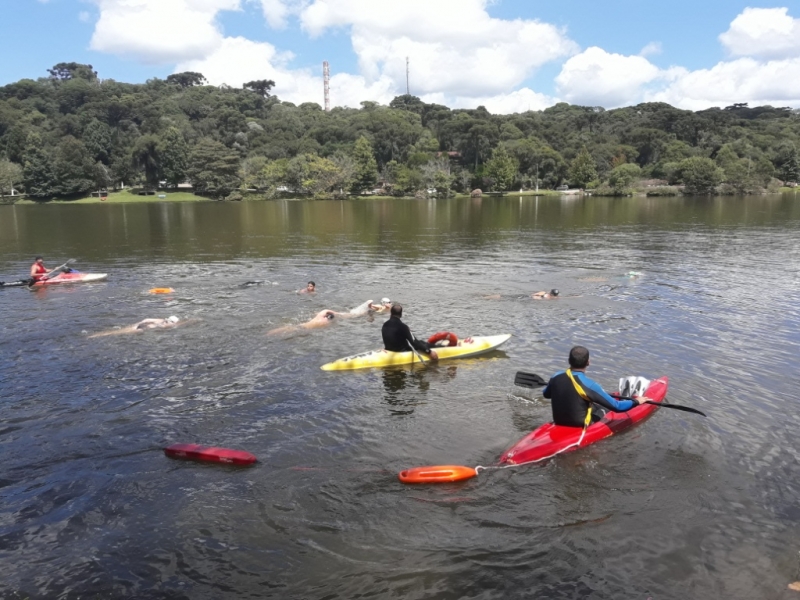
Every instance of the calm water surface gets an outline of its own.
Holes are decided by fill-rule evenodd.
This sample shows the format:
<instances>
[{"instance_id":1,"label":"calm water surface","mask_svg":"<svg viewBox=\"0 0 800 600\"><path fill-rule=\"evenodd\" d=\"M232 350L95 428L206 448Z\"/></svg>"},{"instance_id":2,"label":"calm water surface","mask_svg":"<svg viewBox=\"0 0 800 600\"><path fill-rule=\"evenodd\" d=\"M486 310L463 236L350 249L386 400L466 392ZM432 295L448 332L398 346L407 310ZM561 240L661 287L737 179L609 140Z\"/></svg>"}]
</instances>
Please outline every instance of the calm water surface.
<instances>
[{"instance_id":1,"label":"calm water surface","mask_svg":"<svg viewBox=\"0 0 800 600\"><path fill-rule=\"evenodd\" d=\"M81 271L110 273L107 283L30 291L20 288L0 290L0 592L3 598L632 598L793 598L786 584L800 578L800 485L798 453L800 198L793 196L741 199L499 199L436 201L279 202L64 206L0 206L0 280L23 276L37 253L51 266L75 257ZM516 440L551 417L548 403L512 382L517 369L548 375L564 366L568 349L579 342L592 350L591 374L610 388L624 375L670 376L670 401L703 409L709 418L664 409L633 430L543 464L485 473L461 484L409 487L396 481L398 470L424 464L490 465ZM381 318L335 322L327 329L267 337L268 329L304 322L324 307L342 311L385 295L406 305L405 319L420 336L447 329L460 335L512 333L501 353L423 368L332 373L318 369L329 360L380 346ZM246 449L260 457L256 467L243 469L170 460L160 448L179 441ZM175 330L89 339L91 333L171 314L198 321ZM529 293L556 286L563 295L558 301L531 301ZM312 278L320 292L306 297L293 293ZM149 296L149 287L175 287L172 296Z\"/></svg>"}]
</instances>

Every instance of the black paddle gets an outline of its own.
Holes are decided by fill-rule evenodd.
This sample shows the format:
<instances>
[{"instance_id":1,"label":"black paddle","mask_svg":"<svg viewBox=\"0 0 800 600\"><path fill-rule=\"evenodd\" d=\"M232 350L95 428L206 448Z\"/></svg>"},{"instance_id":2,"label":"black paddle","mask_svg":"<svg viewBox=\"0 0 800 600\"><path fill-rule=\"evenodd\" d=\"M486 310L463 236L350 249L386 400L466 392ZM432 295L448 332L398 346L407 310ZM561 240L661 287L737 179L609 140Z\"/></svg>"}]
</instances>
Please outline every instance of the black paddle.
<instances>
[{"instance_id":1,"label":"black paddle","mask_svg":"<svg viewBox=\"0 0 800 600\"><path fill-rule=\"evenodd\" d=\"M547 382L541 377L536 374L523 372L516 372L514 384L523 387L533 388L537 387L546 386ZM645 401L644 404L650 404L661 407L673 409L696 414L706 417L705 413L693 408L679 405L667 404L661 402ZM636 398L619 396L617 399L624 400L634 400Z\"/></svg>"}]
</instances>

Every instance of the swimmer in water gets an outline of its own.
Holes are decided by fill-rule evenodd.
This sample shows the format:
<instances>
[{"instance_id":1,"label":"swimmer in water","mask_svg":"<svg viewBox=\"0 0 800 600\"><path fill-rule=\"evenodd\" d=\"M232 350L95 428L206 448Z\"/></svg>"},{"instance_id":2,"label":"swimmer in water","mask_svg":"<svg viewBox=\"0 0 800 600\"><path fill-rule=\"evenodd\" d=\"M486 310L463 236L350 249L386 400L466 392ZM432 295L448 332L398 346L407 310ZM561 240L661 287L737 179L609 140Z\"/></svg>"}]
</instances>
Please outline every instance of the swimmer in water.
<instances>
[{"instance_id":1,"label":"swimmer in water","mask_svg":"<svg viewBox=\"0 0 800 600\"><path fill-rule=\"evenodd\" d=\"M167 329L175 327L187 321L181 322L177 316L171 316L167 318L151 318L145 319L133 325L122 328L118 328L111 330L90 335L89 338L104 337L104 336L136 333L151 329Z\"/></svg>"},{"instance_id":2,"label":"swimmer in water","mask_svg":"<svg viewBox=\"0 0 800 600\"><path fill-rule=\"evenodd\" d=\"M315 293L316 289L314 281L309 281L306 287L302 289L297 291L298 294L306 294Z\"/></svg>"},{"instance_id":3,"label":"swimmer in water","mask_svg":"<svg viewBox=\"0 0 800 600\"><path fill-rule=\"evenodd\" d=\"M348 313L339 313L326 309L320 312L307 322L297 325L288 325L268 331L266 335L277 335L294 331L301 329L314 329L329 326L337 317L350 316L355 316Z\"/></svg>"},{"instance_id":4,"label":"swimmer in water","mask_svg":"<svg viewBox=\"0 0 800 600\"><path fill-rule=\"evenodd\" d=\"M532 294L531 297L535 300L552 299L556 299L559 295L559 290L555 289L552 289L548 292L544 291L540 291Z\"/></svg>"}]
</instances>

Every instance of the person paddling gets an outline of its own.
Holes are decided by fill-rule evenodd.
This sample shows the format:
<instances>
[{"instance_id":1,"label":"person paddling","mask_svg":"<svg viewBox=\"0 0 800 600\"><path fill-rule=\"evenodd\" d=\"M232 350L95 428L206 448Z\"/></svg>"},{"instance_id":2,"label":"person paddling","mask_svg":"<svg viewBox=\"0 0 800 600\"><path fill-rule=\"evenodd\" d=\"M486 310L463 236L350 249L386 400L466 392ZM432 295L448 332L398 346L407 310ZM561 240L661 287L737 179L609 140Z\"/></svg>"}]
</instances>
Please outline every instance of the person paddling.
<instances>
[{"instance_id":1,"label":"person paddling","mask_svg":"<svg viewBox=\"0 0 800 600\"><path fill-rule=\"evenodd\" d=\"M553 420L556 425L576 427L585 427L588 423L589 415L591 410L591 422L599 421L608 410L616 412L625 412L650 399L644 396L632 400L617 400L604 391L600 385L588 377L585 372L589 365L589 350L581 346L575 346L570 351L568 359L570 369L559 372L552 376L543 392L545 398L551 399Z\"/></svg>"},{"instance_id":2,"label":"person paddling","mask_svg":"<svg viewBox=\"0 0 800 600\"><path fill-rule=\"evenodd\" d=\"M35 261L32 265L30 271L30 276L34 281L38 281L44 276L50 272L43 263L43 256L36 256Z\"/></svg>"},{"instance_id":3,"label":"person paddling","mask_svg":"<svg viewBox=\"0 0 800 600\"><path fill-rule=\"evenodd\" d=\"M426 354L433 360L438 360L438 355L427 342L415 338L411 332L409 327L401 320L403 308L401 304L396 303L391 306L389 320L385 322L382 328L382 334L385 350L393 352L406 352L413 349Z\"/></svg>"}]
</instances>

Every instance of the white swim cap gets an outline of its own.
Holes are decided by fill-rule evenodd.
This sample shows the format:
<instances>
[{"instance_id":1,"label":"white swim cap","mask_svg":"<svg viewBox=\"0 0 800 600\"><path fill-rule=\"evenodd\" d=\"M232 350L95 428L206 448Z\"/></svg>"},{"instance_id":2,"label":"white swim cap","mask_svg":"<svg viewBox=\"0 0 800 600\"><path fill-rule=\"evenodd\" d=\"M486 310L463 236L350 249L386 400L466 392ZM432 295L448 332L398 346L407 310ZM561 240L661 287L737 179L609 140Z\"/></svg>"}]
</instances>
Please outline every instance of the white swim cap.
<instances>
[{"instance_id":1,"label":"white swim cap","mask_svg":"<svg viewBox=\"0 0 800 600\"><path fill-rule=\"evenodd\" d=\"M178 317L173 315L173 316L168 317L167 320L170 323L174 323L172 324L179 322L179 318Z\"/></svg>"},{"instance_id":2,"label":"white swim cap","mask_svg":"<svg viewBox=\"0 0 800 600\"><path fill-rule=\"evenodd\" d=\"M381 300L382 305L383 304L391 304L391 300L389 298L385 297Z\"/></svg>"}]
</instances>

